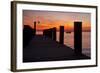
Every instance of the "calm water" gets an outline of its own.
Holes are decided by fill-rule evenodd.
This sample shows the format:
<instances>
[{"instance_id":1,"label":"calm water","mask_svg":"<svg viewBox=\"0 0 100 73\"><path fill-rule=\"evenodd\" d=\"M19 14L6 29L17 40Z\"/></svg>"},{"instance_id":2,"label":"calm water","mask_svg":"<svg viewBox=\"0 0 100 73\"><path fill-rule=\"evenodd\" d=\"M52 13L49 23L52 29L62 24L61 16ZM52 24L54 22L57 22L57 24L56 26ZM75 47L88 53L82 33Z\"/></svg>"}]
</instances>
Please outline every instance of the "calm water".
<instances>
[{"instance_id":1,"label":"calm water","mask_svg":"<svg viewBox=\"0 0 100 73\"><path fill-rule=\"evenodd\" d=\"M88 56L91 56L91 36L90 32L82 32L82 53L83 53ZM73 32L69 33L64 32L64 44L72 48L73 50L74 48L74 33ZM57 32L57 41L59 41L59 32ZM37 32L37 34L42 34L42 32Z\"/></svg>"},{"instance_id":2,"label":"calm water","mask_svg":"<svg viewBox=\"0 0 100 73\"><path fill-rule=\"evenodd\" d=\"M82 53L86 54L86 55L90 56L90 52L91 44L90 38L91 40L91 36L90 32L82 32ZM69 33L64 32L64 44L72 48L73 50L74 48L74 33L73 32ZM58 37L57 35L57 41L59 41L59 32L57 32Z\"/></svg>"}]
</instances>

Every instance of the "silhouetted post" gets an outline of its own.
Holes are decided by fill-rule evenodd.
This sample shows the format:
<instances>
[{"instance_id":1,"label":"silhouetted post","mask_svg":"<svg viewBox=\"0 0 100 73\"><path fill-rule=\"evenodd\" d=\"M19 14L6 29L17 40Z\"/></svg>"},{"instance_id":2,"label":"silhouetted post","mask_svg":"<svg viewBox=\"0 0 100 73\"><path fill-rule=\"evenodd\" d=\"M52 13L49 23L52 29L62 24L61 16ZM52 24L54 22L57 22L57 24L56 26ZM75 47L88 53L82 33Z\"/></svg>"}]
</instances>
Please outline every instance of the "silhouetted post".
<instances>
[{"instance_id":1,"label":"silhouetted post","mask_svg":"<svg viewBox=\"0 0 100 73\"><path fill-rule=\"evenodd\" d=\"M75 54L80 56L82 53L82 22L74 22L74 42Z\"/></svg>"},{"instance_id":2,"label":"silhouetted post","mask_svg":"<svg viewBox=\"0 0 100 73\"><path fill-rule=\"evenodd\" d=\"M52 29L49 29L49 36L52 40Z\"/></svg>"},{"instance_id":3,"label":"silhouetted post","mask_svg":"<svg viewBox=\"0 0 100 73\"><path fill-rule=\"evenodd\" d=\"M64 26L60 26L60 35L59 42L60 44L64 44Z\"/></svg>"},{"instance_id":4,"label":"silhouetted post","mask_svg":"<svg viewBox=\"0 0 100 73\"><path fill-rule=\"evenodd\" d=\"M56 27L52 28L52 39L56 41L56 28L54 28Z\"/></svg>"},{"instance_id":5,"label":"silhouetted post","mask_svg":"<svg viewBox=\"0 0 100 73\"><path fill-rule=\"evenodd\" d=\"M36 21L34 21L34 33L36 36Z\"/></svg>"}]
</instances>

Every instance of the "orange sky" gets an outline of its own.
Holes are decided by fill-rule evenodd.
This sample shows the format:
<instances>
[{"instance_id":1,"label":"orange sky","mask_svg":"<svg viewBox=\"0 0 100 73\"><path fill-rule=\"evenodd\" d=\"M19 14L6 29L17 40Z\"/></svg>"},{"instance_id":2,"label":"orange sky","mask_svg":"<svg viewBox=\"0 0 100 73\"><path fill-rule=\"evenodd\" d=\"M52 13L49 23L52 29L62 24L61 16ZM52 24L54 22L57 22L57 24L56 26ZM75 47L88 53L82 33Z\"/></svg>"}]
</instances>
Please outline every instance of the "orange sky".
<instances>
[{"instance_id":1,"label":"orange sky","mask_svg":"<svg viewBox=\"0 0 100 73\"><path fill-rule=\"evenodd\" d=\"M32 27L33 29L34 27L34 21L38 21L37 22L36 26L37 30L42 30L51 28L56 27L57 29L58 30L59 30L59 26L64 26L64 30L67 31L73 31L74 21L82 21L82 27L83 31L90 31L91 24L90 21L91 15L88 13L82 13L68 12L58 12L44 11L38 11L34 10L36 11L32 10L23 10L23 23L24 25L28 25ZM38 23L39 20L40 23Z\"/></svg>"}]
</instances>

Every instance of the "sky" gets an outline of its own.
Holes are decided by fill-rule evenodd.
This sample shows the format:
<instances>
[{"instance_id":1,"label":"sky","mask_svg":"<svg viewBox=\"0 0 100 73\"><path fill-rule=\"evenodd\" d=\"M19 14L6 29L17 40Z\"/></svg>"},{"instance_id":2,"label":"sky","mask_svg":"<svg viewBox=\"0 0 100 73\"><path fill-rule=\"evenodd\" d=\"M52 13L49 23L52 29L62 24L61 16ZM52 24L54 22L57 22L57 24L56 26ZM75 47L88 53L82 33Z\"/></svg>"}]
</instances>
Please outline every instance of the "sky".
<instances>
[{"instance_id":1,"label":"sky","mask_svg":"<svg viewBox=\"0 0 100 73\"><path fill-rule=\"evenodd\" d=\"M46 11L32 10L23 10L23 25L28 25L32 27L33 29L34 27L34 22L36 21L37 22L36 27L36 29L42 31L42 30L51 28L56 27L57 29L58 30L59 30L59 26L64 26L64 30L67 31L73 31L74 23L76 21L82 22L82 30L85 31L90 31L91 29L91 14L90 13L86 13L72 12L62 12L50 11Z\"/></svg>"}]
</instances>

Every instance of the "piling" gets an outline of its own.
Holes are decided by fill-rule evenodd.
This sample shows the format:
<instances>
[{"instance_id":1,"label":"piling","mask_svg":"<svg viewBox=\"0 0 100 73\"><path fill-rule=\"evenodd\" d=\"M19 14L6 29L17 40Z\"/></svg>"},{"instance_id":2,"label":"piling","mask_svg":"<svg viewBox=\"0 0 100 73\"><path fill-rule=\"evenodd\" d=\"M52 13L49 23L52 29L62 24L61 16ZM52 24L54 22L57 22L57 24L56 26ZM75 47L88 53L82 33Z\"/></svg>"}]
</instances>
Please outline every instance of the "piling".
<instances>
[{"instance_id":1,"label":"piling","mask_svg":"<svg viewBox=\"0 0 100 73\"><path fill-rule=\"evenodd\" d=\"M75 50L74 51L76 55L81 55L82 53L82 22L74 22L74 46Z\"/></svg>"},{"instance_id":2,"label":"piling","mask_svg":"<svg viewBox=\"0 0 100 73\"><path fill-rule=\"evenodd\" d=\"M59 43L61 44L64 44L64 26L60 26L60 32L59 37L60 35L59 39Z\"/></svg>"}]
</instances>

